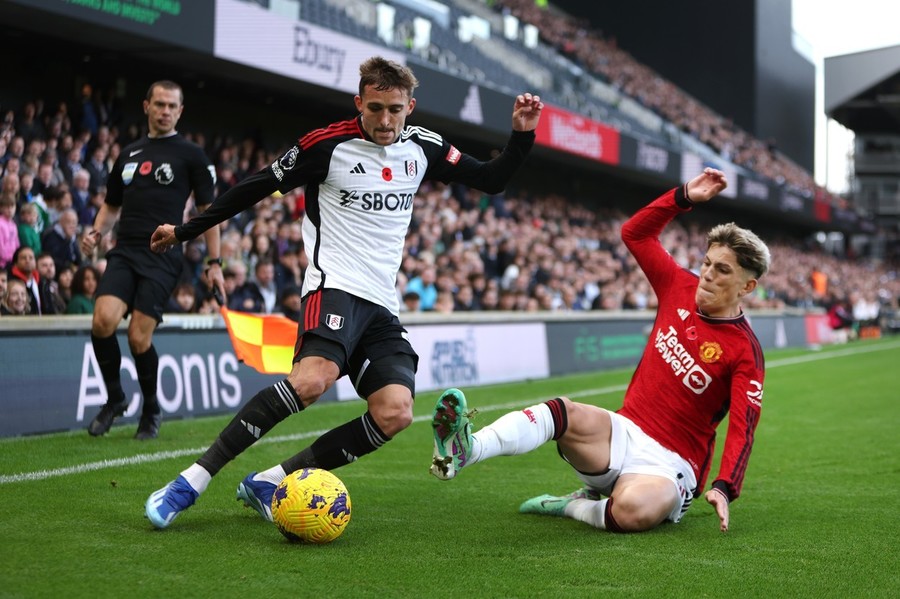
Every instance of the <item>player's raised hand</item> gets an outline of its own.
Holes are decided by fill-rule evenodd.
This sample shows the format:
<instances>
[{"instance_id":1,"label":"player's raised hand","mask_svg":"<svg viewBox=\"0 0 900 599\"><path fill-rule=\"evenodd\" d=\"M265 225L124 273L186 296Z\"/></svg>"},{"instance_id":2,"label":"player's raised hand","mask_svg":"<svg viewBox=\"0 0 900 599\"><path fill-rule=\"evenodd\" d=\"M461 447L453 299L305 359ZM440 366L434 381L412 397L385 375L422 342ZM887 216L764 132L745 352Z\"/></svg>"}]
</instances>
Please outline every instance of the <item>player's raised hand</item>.
<instances>
[{"instance_id":1,"label":"player's raised hand","mask_svg":"<svg viewBox=\"0 0 900 599\"><path fill-rule=\"evenodd\" d=\"M724 172L710 167L706 167L703 172L685 185L685 189L688 199L693 203L699 203L708 201L717 195L727 187L727 180Z\"/></svg>"},{"instance_id":2,"label":"player's raised hand","mask_svg":"<svg viewBox=\"0 0 900 599\"><path fill-rule=\"evenodd\" d=\"M517 96L515 100L512 118L513 124L513 129L517 131L531 131L537 128L541 113L544 106L540 99L540 96L525 93Z\"/></svg>"},{"instance_id":3,"label":"player's raised hand","mask_svg":"<svg viewBox=\"0 0 900 599\"><path fill-rule=\"evenodd\" d=\"M160 253L164 253L180 242L174 234L174 225L165 224L157 227L151 237L150 248L153 252Z\"/></svg>"},{"instance_id":4,"label":"player's raised hand","mask_svg":"<svg viewBox=\"0 0 900 599\"><path fill-rule=\"evenodd\" d=\"M722 492L715 488L711 488L705 495L705 500L714 507L720 520L720 531L727 532L729 525L729 500Z\"/></svg>"}]
</instances>

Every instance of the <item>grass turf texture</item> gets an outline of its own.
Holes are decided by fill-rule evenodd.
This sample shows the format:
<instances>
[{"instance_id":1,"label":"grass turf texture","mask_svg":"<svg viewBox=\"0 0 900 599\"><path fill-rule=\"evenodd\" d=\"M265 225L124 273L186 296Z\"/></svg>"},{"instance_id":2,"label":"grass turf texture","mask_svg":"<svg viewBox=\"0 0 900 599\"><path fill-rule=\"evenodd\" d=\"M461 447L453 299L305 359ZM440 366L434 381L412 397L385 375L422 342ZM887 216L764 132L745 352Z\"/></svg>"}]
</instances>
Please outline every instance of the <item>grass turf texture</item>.
<instances>
[{"instance_id":1,"label":"grass turf texture","mask_svg":"<svg viewBox=\"0 0 900 599\"><path fill-rule=\"evenodd\" d=\"M900 411L900 338L891 338L811 351L769 351L763 414L742 498L732 506L731 531L721 534L713 509L700 498L681 523L638 535L613 535L572 520L519 514L516 509L523 499L542 493L567 493L579 485L550 443L527 455L495 458L463 471L455 481L443 482L430 477L431 431L428 420L437 392L419 394L413 425L379 451L337 471L352 497L353 515L346 532L331 545L307 546L289 544L274 527L234 500L236 485L247 472L271 466L305 446L320 432L360 415L362 402L320 404L287 420L224 469L197 503L164 531L156 531L142 514L145 498L191 463L227 422L226 416L164 422L160 439L145 444L133 441L133 425L115 426L105 438L90 438L85 431L0 440L0 597L317 596L354 597L796 597L896 597L900 592L896 553L900 542L900 466L897 436ZM470 406L477 408L476 430L506 412L564 394L581 401L617 409L631 370L465 389Z\"/></svg>"}]
</instances>

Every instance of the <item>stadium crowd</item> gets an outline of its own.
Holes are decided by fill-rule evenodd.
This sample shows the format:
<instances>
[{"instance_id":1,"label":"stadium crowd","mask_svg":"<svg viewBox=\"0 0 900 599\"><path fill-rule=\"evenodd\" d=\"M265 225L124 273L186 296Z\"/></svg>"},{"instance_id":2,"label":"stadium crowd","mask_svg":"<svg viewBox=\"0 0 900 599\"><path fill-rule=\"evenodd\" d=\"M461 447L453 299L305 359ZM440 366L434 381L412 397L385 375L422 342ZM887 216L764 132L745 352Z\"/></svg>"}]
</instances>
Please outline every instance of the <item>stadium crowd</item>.
<instances>
[{"instance_id":1,"label":"stadium crowd","mask_svg":"<svg viewBox=\"0 0 900 599\"><path fill-rule=\"evenodd\" d=\"M493 197L460 186L426 183L417 195L397 289L403 309L442 312L485 310L542 311L607 310L654 310L656 299L647 281L621 242L619 229L628 215L613 208L589 208L567 197L510 191ZM108 246L88 256L81 255L79 237L89 231L105 193L106 178L120 148L143 134L139 124L123 123L114 106L86 86L80 98L48 105L36 99L17 109L4 111L0 147L0 254L2 315L89 313ZM304 215L304 193L298 191L265 200L222 225L222 255L229 309L262 313L283 313L296 318L306 257L302 249L300 222ZM855 322L875 319L881 311L896 311L900 287L897 267L864 260L841 260L795 239L768 239L774 257L770 274L746 305L757 309L791 307L828 309L840 303ZM206 150L216 166L218 193L272 162L279 155L252 140L182 132ZM206 252L201 238L185 245L182 281L173 294L167 311L175 313L214 313L218 308L206 289L202 259ZM662 240L683 267L697 271L706 247L702 228L689 223L672 225ZM25 285L27 302L22 303L19 280Z\"/></svg>"},{"instance_id":2,"label":"stadium crowd","mask_svg":"<svg viewBox=\"0 0 900 599\"><path fill-rule=\"evenodd\" d=\"M494 0L493 5L497 10L511 14L524 22L537 26L543 41L590 72L655 112L666 120L718 152L722 158L766 177L778 183L785 183L802 190L813 192L819 188L809 172L778 151L776 140L763 141L743 130L730 119L716 113L619 47L615 39L595 28L585 19L550 10L533 0Z\"/></svg>"}]
</instances>

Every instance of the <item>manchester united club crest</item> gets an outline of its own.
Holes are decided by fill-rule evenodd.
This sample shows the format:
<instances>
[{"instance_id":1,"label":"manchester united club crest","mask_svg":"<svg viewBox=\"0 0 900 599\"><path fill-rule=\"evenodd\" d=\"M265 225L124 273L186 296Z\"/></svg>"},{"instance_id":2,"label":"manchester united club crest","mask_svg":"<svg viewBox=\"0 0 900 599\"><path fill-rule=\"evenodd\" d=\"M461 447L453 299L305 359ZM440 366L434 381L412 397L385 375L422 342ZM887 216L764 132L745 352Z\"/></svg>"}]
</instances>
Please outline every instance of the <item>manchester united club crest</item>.
<instances>
[{"instance_id":1,"label":"manchester united club crest","mask_svg":"<svg viewBox=\"0 0 900 599\"><path fill-rule=\"evenodd\" d=\"M707 341L700 345L699 356L704 363L713 363L717 361L721 358L723 351L719 343Z\"/></svg>"},{"instance_id":2,"label":"manchester united club crest","mask_svg":"<svg viewBox=\"0 0 900 599\"><path fill-rule=\"evenodd\" d=\"M327 314L325 323L330 329L335 330L339 330L343 327L344 323L344 317L339 315L331 314Z\"/></svg>"}]
</instances>

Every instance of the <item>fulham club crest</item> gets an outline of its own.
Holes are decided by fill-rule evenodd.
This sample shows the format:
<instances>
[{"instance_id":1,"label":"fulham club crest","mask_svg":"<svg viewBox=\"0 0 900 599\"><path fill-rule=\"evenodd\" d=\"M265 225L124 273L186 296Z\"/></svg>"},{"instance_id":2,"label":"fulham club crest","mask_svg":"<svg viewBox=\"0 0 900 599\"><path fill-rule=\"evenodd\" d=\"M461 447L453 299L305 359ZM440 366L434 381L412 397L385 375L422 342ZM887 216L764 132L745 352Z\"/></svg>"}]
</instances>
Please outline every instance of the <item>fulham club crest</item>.
<instances>
[{"instance_id":1,"label":"fulham club crest","mask_svg":"<svg viewBox=\"0 0 900 599\"><path fill-rule=\"evenodd\" d=\"M339 330L343 327L344 323L344 317L339 315L331 314L327 314L325 321L326 326L333 330Z\"/></svg>"}]
</instances>

